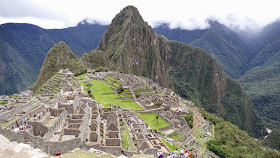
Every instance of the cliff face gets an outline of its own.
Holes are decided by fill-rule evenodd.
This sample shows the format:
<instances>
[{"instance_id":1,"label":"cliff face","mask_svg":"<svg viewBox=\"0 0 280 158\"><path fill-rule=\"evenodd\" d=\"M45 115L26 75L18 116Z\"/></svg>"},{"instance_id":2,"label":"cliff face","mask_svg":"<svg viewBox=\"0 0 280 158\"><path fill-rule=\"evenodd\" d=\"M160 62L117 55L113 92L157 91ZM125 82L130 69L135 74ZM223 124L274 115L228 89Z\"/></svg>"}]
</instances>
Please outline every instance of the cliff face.
<instances>
[{"instance_id":1,"label":"cliff face","mask_svg":"<svg viewBox=\"0 0 280 158\"><path fill-rule=\"evenodd\" d=\"M170 86L168 76L166 72L166 65L161 58L160 49L157 35L152 29L142 18L140 14L136 8L132 6L128 6L121 11L113 20L98 46L98 49L106 53L115 70L127 73L136 74L134 75L149 77L155 81L157 81L161 86L168 87Z\"/></svg>"},{"instance_id":2,"label":"cliff face","mask_svg":"<svg viewBox=\"0 0 280 158\"><path fill-rule=\"evenodd\" d=\"M107 60L106 64L99 66L106 66L111 69L122 72L141 76L145 76L150 78L164 87L172 88L183 97L193 101L198 105L203 107L208 111L216 114L236 124L242 129L247 131L252 135L257 137L262 135L261 131L264 127L262 122L255 113L251 102L242 89L239 83L225 74L215 59L200 49L189 46L179 42L169 41L163 36L157 35L148 24L144 21L136 8L132 6L128 6L121 11L114 19L99 44L97 49L82 57L83 62L88 66L97 67L97 64L90 64L98 54L102 55L102 59ZM256 122L253 121L257 119L260 126L256 129L254 129Z\"/></svg>"}]
</instances>

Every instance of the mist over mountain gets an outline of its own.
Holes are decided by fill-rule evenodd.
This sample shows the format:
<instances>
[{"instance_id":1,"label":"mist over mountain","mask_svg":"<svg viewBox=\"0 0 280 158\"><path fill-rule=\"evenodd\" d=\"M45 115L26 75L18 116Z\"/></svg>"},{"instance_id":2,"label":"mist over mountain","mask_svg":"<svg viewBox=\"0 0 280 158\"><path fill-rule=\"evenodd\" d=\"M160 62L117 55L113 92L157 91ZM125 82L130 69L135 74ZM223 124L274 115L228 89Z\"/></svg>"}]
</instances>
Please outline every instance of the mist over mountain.
<instances>
[{"instance_id":1,"label":"mist over mountain","mask_svg":"<svg viewBox=\"0 0 280 158\"><path fill-rule=\"evenodd\" d=\"M215 57L225 72L229 75L234 78L238 78L243 75L247 68L249 63L249 57L250 51L242 40L232 30L216 21L209 21L210 28L202 30L193 30L193 31L177 29L169 29L165 24L155 29L156 32L165 36L170 40L176 40L197 47L201 48Z\"/></svg>"}]
</instances>

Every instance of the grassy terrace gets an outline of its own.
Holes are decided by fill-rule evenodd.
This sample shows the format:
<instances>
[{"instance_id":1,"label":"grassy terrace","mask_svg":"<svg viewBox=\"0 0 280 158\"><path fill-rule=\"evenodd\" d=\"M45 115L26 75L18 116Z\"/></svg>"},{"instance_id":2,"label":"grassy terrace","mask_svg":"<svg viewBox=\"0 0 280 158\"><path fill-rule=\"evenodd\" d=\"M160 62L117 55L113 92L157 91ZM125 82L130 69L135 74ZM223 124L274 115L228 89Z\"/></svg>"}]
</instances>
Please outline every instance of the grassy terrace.
<instances>
[{"instance_id":1,"label":"grassy terrace","mask_svg":"<svg viewBox=\"0 0 280 158\"><path fill-rule=\"evenodd\" d=\"M122 102L122 100L120 99L115 99L120 97L119 96L115 94L102 95L101 93L115 93L111 88L110 90L110 85L109 85L103 81L97 80L92 80L89 82L93 85L89 88L92 89L94 92L92 94L95 99L96 100L105 107L110 107L109 103L120 106L121 107L130 109L135 110L142 110L143 108L136 103L134 102ZM88 80L85 75L82 75L77 77L77 80L78 78L80 84L83 85L84 90L87 94L87 92L85 89L87 88L85 82L83 82Z\"/></svg>"},{"instance_id":2,"label":"grassy terrace","mask_svg":"<svg viewBox=\"0 0 280 158\"><path fill-rule=\"evenodd\" d=\"M169 137L172 138L173 140L177 140L183 137L181 136L183 135L177 135L179 134L172 136Z\"/></svg>"},{"instance_id":3,"label":"grassy terrace","mask_svg":"<svg viewBox=\"0 0 280 158\"><path fill-rule=\"evenodd\" d=\"M127 123L128 122L124 121L125 127L124 125L124 129L121 129L122 146L122 148L128 150L129 147L130 151L136 151L135 146L133 144L132 138L130 136L128 129Z\"/></svg>"},{"instance_id":4,"label":"grassy terrace","mask_svg":"<svg viewBox=\"0 0 280 158\"><path fill-rule=\"evenodd\" d=\"M150 127L154 130L158 130L158 129L171 125L159 116L158 121L158 123L156 118L157 114L158 113L137 113L137 115L143 119L149 126Z\"/></svg>"},{"instance_id":5,"label":"grassy terrace","mask_svg":"<svg viewBox=\"0 0 280 158\"><path fill-rule=\"evenodd\" d=\"M107 82L111 84L116 86L117 87L121 86L117 83L118 81L118 80L110 76L106 76L108 77L104 78ZM112 83L112 81L113 81L113 82Z\"/></svg>"},{"instance_id":6,"label":"grassy terrace","mask_svg":"<svg viewBox=\"0 0 280 158\"><path fill-rule=\"evenodd\" d=\"M0 127L5 127L6 126L15 120L19 118L19 116L15 116L13 119L8 122L3 122Z\"/></svg>"},{"instance_id":7,"label":"grassy terrace","mask_svg":"<svg viewBox=\"0 0 280 158\"><path fill-rule=\"evenodd\" d=\"M180 147L175 144L171 144L166 141L167 140L161 139L164 144L170 149L168 150L175 151L177 148L179 151Z\"/></svg>"}]
</instances>

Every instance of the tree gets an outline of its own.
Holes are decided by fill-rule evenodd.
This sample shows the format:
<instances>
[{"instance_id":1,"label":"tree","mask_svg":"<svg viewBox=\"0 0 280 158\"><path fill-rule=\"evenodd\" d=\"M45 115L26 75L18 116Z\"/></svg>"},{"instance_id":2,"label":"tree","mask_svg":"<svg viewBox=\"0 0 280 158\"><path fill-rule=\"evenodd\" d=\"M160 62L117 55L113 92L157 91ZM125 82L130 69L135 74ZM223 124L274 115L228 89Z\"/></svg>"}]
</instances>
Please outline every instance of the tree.
<instances>
[{"instance_id":1,"label":"tree","mask_svg":"<svg viewBox=\"0 0 280 158\"><path fill-rule=\"evenodd\" d=\"M93 91L89 88L93 85L92 84L90 81L87 81L85 85L86 89L87 87L87 92L89 97L93 97L91 92Z\"/></svg>"}]
</instances>

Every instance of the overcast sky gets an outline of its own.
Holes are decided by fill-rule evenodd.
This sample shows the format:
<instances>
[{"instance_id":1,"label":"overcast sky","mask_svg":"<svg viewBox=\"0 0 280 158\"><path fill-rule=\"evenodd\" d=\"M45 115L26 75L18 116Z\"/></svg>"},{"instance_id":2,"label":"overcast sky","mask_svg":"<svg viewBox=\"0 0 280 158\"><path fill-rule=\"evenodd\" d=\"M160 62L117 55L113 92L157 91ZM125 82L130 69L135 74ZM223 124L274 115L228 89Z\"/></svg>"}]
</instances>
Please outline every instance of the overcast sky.
<instances>
[{"instance_id":1,"label":"overcast sky","mask_svg":"<svg viewBox=\"0 0 280 158\"><path fill-rule=\"evenodd\" d=\"M81 21L85 19L90 19L102 24L110 24L111 20L120 10L128 5L132 5L138 8L144 20L154 27L161 23L169 23L171 28L200 29L207 27L206 19L214 19L232 28L238 28L243 29L247 27L254 29L257 29L277 20L280 16L279 5L276 0L0 0L0 24L9 22L26 23L31 23L44 28L63 28L77 25Z\"/></svg>"}]
</instances>

